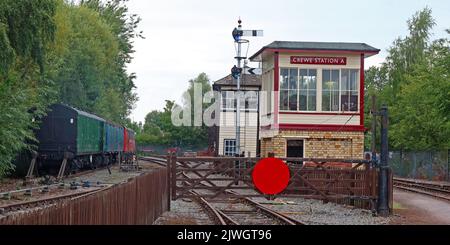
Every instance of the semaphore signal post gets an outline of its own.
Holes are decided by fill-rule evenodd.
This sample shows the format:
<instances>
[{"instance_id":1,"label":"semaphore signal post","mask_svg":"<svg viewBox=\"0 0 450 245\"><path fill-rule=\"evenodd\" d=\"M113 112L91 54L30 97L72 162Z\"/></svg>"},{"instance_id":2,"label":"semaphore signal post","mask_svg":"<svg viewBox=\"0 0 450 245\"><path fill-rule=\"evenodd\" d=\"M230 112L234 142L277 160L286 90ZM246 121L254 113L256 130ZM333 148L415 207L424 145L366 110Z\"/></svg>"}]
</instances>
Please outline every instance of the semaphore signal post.
<instances>
[{"instance_id":1,"label":"semaphore signal post","mask_svg":"<svg viewBox=\"0 0 450 245\"><path fill-rule=\"evenodd\" d=\"M252 74L256 73L255 68L246 67L243 70L242 66L242 61L248 58L242 55L242 44L249 43L250 40L242 39L243 36L252 36L254 37L263 36L263 30L242 30L242 22L240 18L238 21L238 27L234 29L232 33L235 43L237 47L237 54L235 58L237 61L237 66L234 66L231 71L233 78L237 80L236 98L235 96L236 102L236 153L241 156L240 145L240 106L241 98L240 89L241 79L241 75L243 71L246 73Z\"/></svg>"}]
</instances>

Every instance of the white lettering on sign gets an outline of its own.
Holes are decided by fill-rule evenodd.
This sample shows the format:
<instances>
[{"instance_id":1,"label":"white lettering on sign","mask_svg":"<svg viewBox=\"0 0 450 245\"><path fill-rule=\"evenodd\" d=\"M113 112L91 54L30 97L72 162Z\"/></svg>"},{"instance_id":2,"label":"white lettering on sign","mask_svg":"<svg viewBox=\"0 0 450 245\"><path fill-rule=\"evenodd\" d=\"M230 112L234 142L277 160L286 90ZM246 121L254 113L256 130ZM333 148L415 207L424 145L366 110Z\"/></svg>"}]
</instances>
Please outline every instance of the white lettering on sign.
<instances>
[{"instance_id":1,"label":"white lettering on sign","mask_svg":"<svg viewBox=\"0 0 450 245\"><path fill-rule=\"evenodd\" d=\"M347 58L345 57L318 57L298 56L291 56L291 64L315 64L334 65L346 65L347 63Z\"/></svg>"}]
</instances>

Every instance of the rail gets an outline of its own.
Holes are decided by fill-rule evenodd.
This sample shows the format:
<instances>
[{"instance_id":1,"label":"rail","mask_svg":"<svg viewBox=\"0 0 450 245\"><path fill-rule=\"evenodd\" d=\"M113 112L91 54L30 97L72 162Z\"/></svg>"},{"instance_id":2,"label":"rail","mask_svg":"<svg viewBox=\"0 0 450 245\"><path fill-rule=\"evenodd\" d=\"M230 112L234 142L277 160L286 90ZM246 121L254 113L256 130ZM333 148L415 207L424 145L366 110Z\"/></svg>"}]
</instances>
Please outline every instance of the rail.
<instances>
[{"instance_id":1,"label":"rail","mask_svg":"<svg viewBox=\"0 0 450 245\"><path fill-rule=\"evenodd\" d=\"M240 203L244 203L252 207L254 209L251 211L244 211L238 212L245 215L254 215L259 212L270 219L277 220L277 223L288 225L305 225L305 223L283 214L264 206L257 202L247 197L242 197L239 193L232 191L228 190L225 192L231 195L229 196L235 197ZM201 194L196 191L191 190L190 192L198 199L202 206L204 206L206 211L212 215L213 219L218 220L220 225L240 225L240 223L228 215L222 210L215 207L211 202L214 202L214 199L207 201ZM191 177L187 175L184 171L181 175L187 180ZM187 185L192 185L188 181L182 182ZM200 183L204 186L208 186L206 183Z\"/></svg>"},{"instance_id":2,"label":"rail","mask_svg":"<svg viewBox=\"0 0 450 245\"><path fill-rule=\"evenodd\" d=\"M442 184L427 182L420 181L394 177L394 187L403 190L407 191L421 194L429 196L447 201L450 201L450 184Z\"/></svg>"}]
</instances>

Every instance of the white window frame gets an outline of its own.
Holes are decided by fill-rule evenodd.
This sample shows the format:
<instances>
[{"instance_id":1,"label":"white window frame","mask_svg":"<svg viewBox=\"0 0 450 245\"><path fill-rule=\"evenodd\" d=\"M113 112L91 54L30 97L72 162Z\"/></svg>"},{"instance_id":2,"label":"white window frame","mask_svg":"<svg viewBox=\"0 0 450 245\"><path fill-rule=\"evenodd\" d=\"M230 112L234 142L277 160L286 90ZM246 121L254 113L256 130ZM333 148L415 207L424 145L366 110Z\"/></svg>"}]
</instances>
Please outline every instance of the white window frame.
<instances>
[{"instance_id":1,"label":"white window frame","mask_svg":"<svg viewBox=\"0 0 450 245\"><path fill-rule=\"evenodd\" d=\"M234 91L221 91L221 110L226 111L234 111L236 108L236 103L234 93ZM233 95L232 98L231 98L227 95ZM228 103L231 101L233 103ZM225 99L225 103L224 105L224 101ZM231 104L231 107L227 107L230 106ZM224 95L225 93L225 97Z\"/></svg>"},{"instance_id":2,"label":"white window frame","mask_svg":"<svg viewBox=\"0 0 450 245\"><path fill-rule=\"evenodd\" d=\"M281 89L281 82L279 82L279 99L278 108L280 112L295 112L310 113L319 112L319 106L317 103L319 95L319 86L318 88L319 79L318 72L321 70L316 68L288 67L281 67L279 72L280 76L279 81L281 81L281 69L286 69L289 71L288 73L290 77L290 69L297 69L297 82L296 80L297 86L297 106L296 104L297 109L295 110L283 110L279 107L281 107L281 90L288 91L288 108L289 106L289 91L293 89L289 89L289 83L288 85L288 89ZM315 88L316 94L316 110L300 110L300 90L301 92L300 85L300 70L307 70L308 75L310 70L315 70L316 72L316 90ZM307 95L307 101L306 108L308 108L308 98L309 94L308 92L312 89L306 89Z\"/></svg>"},{"instance_id":3,"label":"white window frame","mask_svg":"<svg viewBox=\"0 0 450 245\"><path fill-rule=\"evenodd\" d=\"M360 75L361 70L357 68L320 68L314 68L298 67L297 88L297 110L281 110L281 69L291 69L295 67L279 67L279 73L280 75L278 93L279 93L278 100L278 108L279 112L283 112L290 113L288 112L309 113L337 113L335 114L344 113L351 113L358 114L361 112L360 103L361 97L360 88L361 84ZM299 99L300 93L299 85L300 81L300 69L304 69L308 70L308 75L310 70L316 70L316 111L308 111L300 110L300 103ZM323 70L338 70L339 72L338 82L339 90L339 110L335 111L323 111ZM341 78L343 70L357 70L356 91L358 95L357 104L357 111L342 111L342 97ZM348 91L353 91L351 90L345 90ZM289 91L289 89L286 90Z\"/></svg>"},{"instance_id":4,"label":"white window frame","mask_svg":"<svg viewBox=\"0 0 450 245\"><path fill-rule=\"evenodd\" d=\"M281 94L282 90L284 91L288 91L287 92L288 99L287 97L288 105L288 109L289 107L290 103L289 102L289 92L295 89L290 89L289 87L290 83L289 85L290 70L293 69L291 70L297 69L297 78L295 82L296 82L297 100L296 104L297 110L293 110L287 109L288 110L282 110L279 108L280 111L291 112L298 112L299 106L299 100L298 102L299 97L298 93L299 91L298 87L299 83L299 70L298 68L288 67L282 67L284 68L280 68L280 77L279 81L281 81L281 69L286 69L288 72L288 80L287 89L282 89L281 86L281 82L279 82L279 107L281 107Z\"/></svg>"},{"instance_id":5,"label":"white window frame","mask_svg":"<svg viewBox=\"0 0 450 245\"><path fill-rule=\"evenodd\" d=\"M298 74L298 93L297 104L298 112L316 112L318 111L317 98L319 96L318 91L318 72L317 74L318 69L314 68L299 68ZM307 71L307 75L309 78L310 70L315 70L316 72L316 88L314 89L316 93L316 108L315 110L300 110L300 91L303 89L300 89L300 72L301 70L305 70ZM309 101L309 91L313 89L308 88L308 89L305 90L307 94L306 97L306 108L308 109Z\"/></svg>"},{"instance_id":6,"label":"white window frame","mask_svg":"<svg viewBox=\"0 0 450 245\"><path fill-rule=\"evenodd\" d=\"M320 102L321 100L322 110L323 112L334 113L340 113L341 111L341 69L336 69L330 68L328 69L321 69L322 77L321 81L322 87L321 95ZM323 88L323 73L325 70L330 72L330 78L331 80L333 70L334 71L338 71L339 72L338 77L338 82L337 80L338 86L338 90L337 88L338 94L338 110L334 110L324 111L323 108L323 93L324 95ZM330 104L331 102L331 96L330 98Z\"/></svg>"},{"instance_id":7,"label":"white window frame","mask_svg":"<svg viewBox=\"0 0 450 245\"><path fill-rule=\"evenodd\" d=\"M236 143L236 139L224 139L223 144L223 152L224 156L234 156L236 153L237 155L236 150L237 150L236 147L237 147ZM227 142L233 142L234 140L234 153L230 154L232 155L227 154L227 149L226 151L227 146Z\"/></svg>"},{"instance_id":8,"label":"white window frame","mask_svg":"<svg viewBox=\"0 0 450 245\"><path fill-rule=\"evenodd\" d=\"M250 112L251 111L253 112L258 110L259 106L259 95L258 91L254 91L250 90L249 91L245 91L244 94L242 103L244 104L244 108L240 110L246 109L245 110ZM255 107L254 108L250 108L250 101L253 100L254 100ZM247 101L249 106L247 109Z\"/></svg>"},{"instance_id":9,"label":"white window frame","mask_svg":"<svg viewBox=\"0 0 450 245\"><path fill-rule=\"evenodd\" d=\"M340 98L339 96L340 102L340 108L339 108L341 112L356 113L360 111L360 102L359 104L360 98L360 89L359 91L360 83L360 79L357 78L360 77L360 69L344 68L340 70L340 82L339 80L340 86L340 90L339 88L340 94ZM351 110L344 111L342 108L342 92L345 90L343 90L341 85L342 81L342 76L344 71L348 72L348 78L351 79L351 71L356 71L356 86L355 90L351 90L347 88L348 89L344 91L347 92L356 92L357 94L357 104L356 102L357 110L355 111L349 111Z\"/></svg>"},{"instance_id":10,"label":"white window frame","mask_svg":"<svg viewBox=\"0 0 450 245\"><path fill-rule=\"evenodd\" d=\"M241 107L240 111L251 111L253 112L258 111L259 107L259 92L257 91L249 90L247 91L241 91L242 94L241 99L240 107ZM236 111L237 102L236 95L236 91L221 91L221 110L224 111ZM250 102L250 100L254 100L255 106L254 108L247 107L247 101ZM224 105L224 101L225 99L225 103ZM231 104L231 107L227 107L230 106Z\"/></svg>"}]
</instances>

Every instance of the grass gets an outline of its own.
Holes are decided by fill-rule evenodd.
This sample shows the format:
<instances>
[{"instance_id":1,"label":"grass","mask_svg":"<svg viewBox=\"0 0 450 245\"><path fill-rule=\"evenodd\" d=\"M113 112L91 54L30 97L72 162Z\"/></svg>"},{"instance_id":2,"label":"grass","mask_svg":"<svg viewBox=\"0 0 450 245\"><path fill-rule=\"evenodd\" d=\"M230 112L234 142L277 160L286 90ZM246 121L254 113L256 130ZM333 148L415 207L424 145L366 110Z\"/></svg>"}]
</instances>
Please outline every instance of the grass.
<instances>
[{"instance_id":1,"label":"grass","mask_svg":"<svg viewBox=\"0 0 450 245\"><path fill-rule=\"evenodd\" d=\"M403 209L407 209L407 208L402 206L400 203L396 202L394 202L393 205L393 209L398 209L396 210Z\"/></svg>"}]
</instances>

